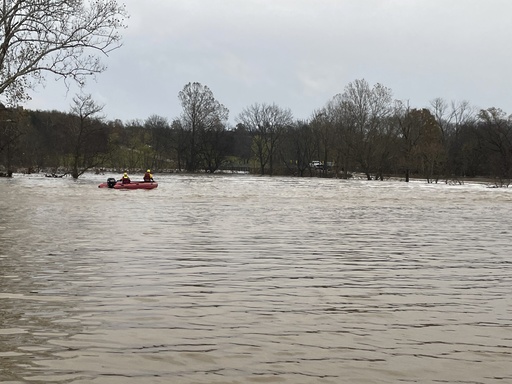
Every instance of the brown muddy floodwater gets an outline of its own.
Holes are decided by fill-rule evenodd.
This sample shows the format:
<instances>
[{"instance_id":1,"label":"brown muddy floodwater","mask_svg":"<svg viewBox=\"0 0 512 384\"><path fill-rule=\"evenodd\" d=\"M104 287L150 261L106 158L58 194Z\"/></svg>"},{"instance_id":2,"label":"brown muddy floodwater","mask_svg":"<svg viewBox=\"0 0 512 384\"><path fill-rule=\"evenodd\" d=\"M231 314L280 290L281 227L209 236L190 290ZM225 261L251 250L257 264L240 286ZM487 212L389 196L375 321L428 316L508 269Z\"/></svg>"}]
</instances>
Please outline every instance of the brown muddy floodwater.
<instances>
[{"instance_id":1,"label":"brown muddy floodwater","mask_svg":"<svg viewBox=\"0 0 512 384\"><path fill-rule=\"evenodd\" d=\"M239 383L512 383L512 189L491 189L476 183L456 186L413 183L235 176L156 176L161 184L153 191L119 191L95 187L109 176L87 175L78 181L18 175L13 180L0 179L0 383L146 384Z\"/></svg>"}]
</instances>

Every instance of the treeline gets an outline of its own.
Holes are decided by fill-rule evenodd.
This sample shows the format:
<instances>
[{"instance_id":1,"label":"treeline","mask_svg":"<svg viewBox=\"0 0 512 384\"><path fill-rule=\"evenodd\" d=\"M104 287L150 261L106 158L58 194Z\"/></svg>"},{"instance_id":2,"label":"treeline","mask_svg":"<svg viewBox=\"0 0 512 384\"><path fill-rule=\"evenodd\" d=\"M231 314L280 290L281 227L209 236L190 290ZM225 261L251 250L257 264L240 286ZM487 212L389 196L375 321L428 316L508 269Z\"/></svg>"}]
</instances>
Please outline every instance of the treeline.
<instances>
[{"instance_id":1,"label":"treeline","mask_svg":"<svg viewBox=\"0 0 512 384\"><path fill-rule=\"evenodd\" d=\"M236 118L236 126L229 126L227 108L216 100L209 88L198 83L188 83L178 95L183 109L182 115L171 121L164 117L154 115L143 121L107 121L100 115L102 110L89 95L79 95L74 99L70 112L15 110L3 108L0 112L0 163L6 176L14 170L64 172L78 178L84 171L102 168L133 171L150 168L155 172L215 172L222 169L241 169L264 175L329 176L350 178L356 172L370 179L383 179L390 176L401 176L408 182L410 177L422 177L433 183L439 180L461 181L466 178L488 177L501 186L509 185L512 178L512 118L498 108L477 110L465 102L447 102L440 98L433 100L428 108L413 108L407 102L394 100L390 89L380 84L371 86L364 80L356 80L345 87L344 92L334 97L323 107L313 112L311 118L305 121L295 121L290 110L271 104L254 104L244 109Z\"/></svg>"}]
</instances>

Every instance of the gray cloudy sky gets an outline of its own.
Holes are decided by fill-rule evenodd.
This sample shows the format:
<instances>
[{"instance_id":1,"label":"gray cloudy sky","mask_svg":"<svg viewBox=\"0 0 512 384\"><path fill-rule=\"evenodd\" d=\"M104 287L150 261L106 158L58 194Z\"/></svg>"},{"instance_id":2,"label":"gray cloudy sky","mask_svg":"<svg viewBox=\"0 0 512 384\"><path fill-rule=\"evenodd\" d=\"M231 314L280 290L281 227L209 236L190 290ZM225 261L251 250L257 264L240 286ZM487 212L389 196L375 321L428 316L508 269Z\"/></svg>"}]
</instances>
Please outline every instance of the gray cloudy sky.
<instances>
[{"instance_id":1,"label":"gray cloudy sky","mask_svg":"<svg viewBox=\"0 0 512 384\"><path fill-rule=\"evenodd\" d=\"M380 83L391 88L396 99L409 100L412 107L426 107L433 98L441 97L448 101L468 101L477 108L499 107L512 114L512 0L136 0L124 0L129 14L128 29L124 31L124 46L103 59L108 68L95 82L91 80L86 89L98 103L105 104L104 112L110 120L118 118L124 121L158 115L172 120L180 115L181 109L177 95L188 82L199 82L209 87L218 101L230 109L230 123L246 107L255 103L275 103L283 108L290 108L296 118L307 119L317 109L323 107L335 94L342 93L347 83L363 78L371 84ZM48 78L46 89L39 88L25 108L68 111L75 92L66 93L64 85Z\"/></svg>"}]
</instances>

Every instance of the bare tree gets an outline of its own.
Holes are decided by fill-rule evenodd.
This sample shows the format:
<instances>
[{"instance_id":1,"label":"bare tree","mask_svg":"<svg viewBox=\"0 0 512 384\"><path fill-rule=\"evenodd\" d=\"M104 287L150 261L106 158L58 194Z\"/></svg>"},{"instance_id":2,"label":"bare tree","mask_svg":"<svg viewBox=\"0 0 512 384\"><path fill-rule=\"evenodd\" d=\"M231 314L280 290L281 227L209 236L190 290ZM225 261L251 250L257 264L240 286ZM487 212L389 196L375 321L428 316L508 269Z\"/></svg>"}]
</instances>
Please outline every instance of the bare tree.
<instances>
[{"instance_id":1,"label":"bare tree","mask_svg":"<svg viewBox=\"0 0 512 384\"><path fill-rule=\"evenodd\" d=\"M353 121L353 114L350 113L350 102L344 99L341 94L337 94L329 101L323 110L333 127L334 138L333 142L336 174L342 173L342 178L349 178L349 169L353 170L352 160L353 158L354 141L355 125Z\"/></svg>"},{"instance_id":2,"label":"bare tree","mask_svg":"<svg viewBox=\"0 0 512 384\"><path fill-rule=\"evenodd\" d=\"M512 181L512 115L507 117L506 113L502 110L498 108L489 108L485 110L481 110L478 116L480 121L482 140L488 151L488 159L491 171L496 179L496 186L509 186Z\"/></svg>"},{"instance_id":3,"label":"bare tree","mask_svg":"<svg viewBox=\"0 0 512 384\"><path fill-rule=\"evenodd\" d=\"M305 172L309 169L309 175L313 175L313 170L310 163L317 158L316 153L315 136L312 125L307 121L298 121L291 125L287 128L283 142L283 143L280 147L280 159L290 174L293 174L301 177L305 176Z\"/></svg>"},{"instance_id":4,"label":"bare tree","mask_svg":"<svg viewBox=\"0 0 512 384\"><path fill-rule=\"evenodd\" d=\"M371 172L377 167L374 163L376 159L375 153L377 149L377 138L382 134L378 131L383 129L384 120L389 116L392 110L392 93L390 89L378 83L372 87L363 79L357 80L347 85L341 99L351 124L350 128L353 140L352 141L354 158L368 178L371 179Z\"/></svg>"},{"instance_id":5,"label":"bare tree","mask_svg":"<svg viewBox=\"0 0 512 384\"><path fill-rule=\"evenodd\" d=\"M72 177L76 179L86 171L102 163L104 159L101 155L108 153L108 133L105 127L102 123L103 116L97 115L105 108L95 103L91 95L78 94L73 100L73 104L71 108L72 120L70 124L69 138L72 146L71 173Z\"/></svg>"},{"instance_id":6,"label":"bare tree","mask_svg":"<svg viewBox=\"0 0 512 384\"><path fill-rule=\"evenodd\" d=\"M333 146L335 142L335 131L331 114L330 116L325 108L314 112L310 123L313 129L315 138L316 150L319 159L322 163L323 176L326 174L329 167L329 164L334 162L333 154L335 153Z\"/></svg>"},{"instance_id":7,"label":"bare tree","mask_svg":"<svg viewBox=\"0 0 512 384\"><path fill-rule=\"evenodd\" d=\"M120 29L124 28L124 20L127 16L124 5L120 6L113 0L50 0L44 1L2 0L0 4L0 95L4 96L10 105L29 99L28 90L44 83L45 75L49 73L65 81L66 85L68 79L76 81L79 85L83 85L86 78L102 72L106 67L100 62L100 57L121 46Z\"/></svg>"},{"instance_id":8,"label":"bare tree","mask_svg":"<svg viewBox=\"0 0 512 384\"><path fill-rule=\"evenodd\" d=\"M199 153L202 165L207 172L214 173L225 162L229 148L229 143L228 136L226 133L226 129L224 124L220 123L220 124L210 126L200 132L200 149Z\"/></svg>"},{"instance_id":9,"label":"bare tree","mask_svg":"<svg viewBox=\"0 0 512 384\"><path fill-rule=\"evenodd\" d=\"M237 117L237 121L245 126L248 130L252 132L254 140L253 142L255 154L259 162L261 175L265 174L266 165L268 164L269 175L273 175L273 170L274 158L277 153L277 148L287 128L293 124L293 117L290 109L283 109L274 104L260 104L256 103L244 109Z\"/></svg>"},{"instance_id":10,"label":"bare tree","mask_svg":"<svg viewBox=\"0 0 512 384\"><path fill-rule=\"evenodd\" d=\"M475 110L468 101L464 100L459 102L451 101L450 105L443 99L439 97L430 101L431 106L430 110L441 130L444 138L453 131L457 134L460 127L475 120Z\"/></svg>"},{"instance_id":11,"label":"bare tree","mask_svg":"<svg viewBox=\"0 0 512 384\"><path fill-rule=\"evenodd\" d=\"M461 136L461 132L463 128L474 123L476 116L475 110L468 101L452 102L449 105L443 98L435 98L430 103L431 106L430 111L436 121L441 133L442 144L447 155L447 159L444 171L447 179L466 174L464 156L464 151L463 140Z\"/></svg>"},{"instance_id":12,"label":"bare tree","mask_svg":"<svg viewBox=\"0 0 512 384\"><path fill-rule=\"evenodd\" d=\"M200 148L201 144L199 140L203 131L209 129L215 130L220 125L226 125L229 113L229 110L215 99L212 92L208 87L196 82L186 84L183 90L179 92L179 98L183 107L182 118L182 126L191 132L190 139L190 156L187 162L187 169L194 172L198 167L200 158L198 152Z\"/></svg>"}]
</instances>

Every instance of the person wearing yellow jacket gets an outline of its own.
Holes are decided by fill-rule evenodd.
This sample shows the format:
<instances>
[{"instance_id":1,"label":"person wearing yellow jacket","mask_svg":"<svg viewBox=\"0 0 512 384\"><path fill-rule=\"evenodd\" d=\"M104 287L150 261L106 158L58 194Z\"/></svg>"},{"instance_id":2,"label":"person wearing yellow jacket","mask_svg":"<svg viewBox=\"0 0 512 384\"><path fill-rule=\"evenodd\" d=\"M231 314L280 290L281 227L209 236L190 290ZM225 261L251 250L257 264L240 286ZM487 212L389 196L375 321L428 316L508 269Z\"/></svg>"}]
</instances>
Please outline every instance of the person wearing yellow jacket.
<instances>
[{"instance_id":1,"label":"person wearing yellow jacket","mask_svg":"<svg viewBox=\"0 0 512 384\"><path fill-rule=\"evenodd\" d=\"M127 173L128 172L125 172L122 177L121 180L122 184L129 184L131 180L130 179Z\"/></svg>"},{"instance_id":2,"label":"person wearing yellow jacket","mask_svg":"<svg viewBox=\"0 0 512 384\"><path fill-rule=\"evenodd\" d=\"M153 174L152 176L151 172L149 168L144 175L144 179L143 177L144 182L150 182L154 181L153 178Z\"/></svg>"}]
</instances>

